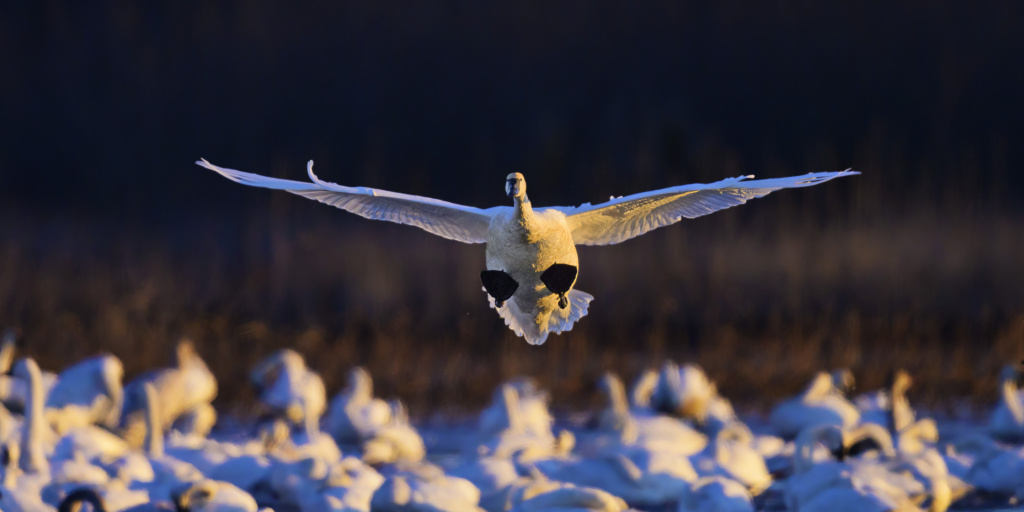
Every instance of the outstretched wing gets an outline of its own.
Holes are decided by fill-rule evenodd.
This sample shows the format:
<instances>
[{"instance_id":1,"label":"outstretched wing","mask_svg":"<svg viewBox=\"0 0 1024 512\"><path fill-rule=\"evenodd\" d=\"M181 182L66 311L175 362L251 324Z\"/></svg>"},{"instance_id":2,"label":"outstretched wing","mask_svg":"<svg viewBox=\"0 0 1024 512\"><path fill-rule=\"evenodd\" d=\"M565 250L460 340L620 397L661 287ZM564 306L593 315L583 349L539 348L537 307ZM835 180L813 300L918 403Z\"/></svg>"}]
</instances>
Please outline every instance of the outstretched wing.
<instances>
[{"instance_id":1,"label":"outstretched wing","mask_svg":"<svg viewBox=\"0 0 1024 512\"><path fill-rule=\"evenodd\" d=\"M840 172L815 173L794 177L747 181L751 176L732 178L709 184L693 184L667 188L613 199L598 205L585 204L578 207L555 207L566 214L575 245L601 245L614 244L636 237L654 229L675 223L684 218L694 218L744 203L748 200L766 195L775 190L812 186L838 177L859 174L855 171L848 170Z\"/></svg>"},{"instance_id":2,"label":"outstretched wing","mask_svg":"<svg viewBox=\"0 0 1024 512\"><path fill-rule=\"evenodd\" d=\"M319 180L312 170L313 161L308 161L307 170L312 183L294 181L262 176L216 166L203 159L195 163L214 171L235 182L257 187L282 190L343 209L369 219L382 220L415 226L442 237L467 243L486 243L489 222L494 212L500 208L482 209L455 204L435 199L363 187L347 187Z\"/></svg>"}]
</instances>

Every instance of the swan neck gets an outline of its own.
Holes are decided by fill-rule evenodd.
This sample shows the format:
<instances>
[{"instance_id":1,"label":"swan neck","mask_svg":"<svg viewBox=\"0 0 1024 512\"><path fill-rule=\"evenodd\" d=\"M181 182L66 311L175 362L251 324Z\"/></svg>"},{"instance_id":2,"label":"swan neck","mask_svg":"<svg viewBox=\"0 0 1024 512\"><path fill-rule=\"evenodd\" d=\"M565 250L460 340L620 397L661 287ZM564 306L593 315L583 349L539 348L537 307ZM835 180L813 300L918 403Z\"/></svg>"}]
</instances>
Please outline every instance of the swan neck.
<instances>
[{"instance_id":1,"label":"swan neck","mask_svg":"<svg viewBox=\"0 0 1024 512\"><path fill-rule=\"evenodd\" d=\"M104 384L110 400L110 409L103 423L110 428L116 427L120 418L120 413L123 406L123 387L121 383L121 374L114 368L106 368L103 374Z\"/></svg>"},{"instance_id":2,"label":"swan neck","mask_svg":"<svg viewBox=\"0 0 1024 512\"><path fill-rule=\"evenodd\" d=\"M651 398L654 392L658 379L658 374L653 371L647 371L640 379L635 386L632 393L632 399L634 407L642 408L649 407L651 402Z\"/></svg>"},{"instance_id":3,"label":"swan neck","mask_svg":"<svg viewBox=\"0 0 1024 512\"><path fill-rule=\"evenodd\" d=\"M351 397L360 403L370 401L373 396L373 384L371 378L367 372L358 370L352 374L351 384L352 388Z\"/></svg>"},{"instance_id":4,"label":"swan neck","mask_svg":"<svg viewBox=\"0 0 1024 512\"><path fill-rule=\"evenodd\" d=\"M15 338L12 332L5 332L3 336L3 340L0 344L0 373L8 373L12 366L15 353Z\"/></svg>"},{"instance_id":5,"label":"swan neck","mask_svg":"<svg viewBox=\"0 0 1024 512\"><path fill-rule=\"evenodd\" d=\"M615 378L609 378L607 384L610 403L612 410L616 416L624 417L629 415L629 409L624 387L619 379Z\"/></svg>"},{"instance_id":6,"label":"swan neck","mask_svg":"<svg viewBox=\"0 0 1024 512\"><path fill-rule=\"evenodd\" d=\"M851 446L864 439L870 439L874 440L881 450L884 455L891 458L895 455L895 450L892 437L886 429L876 424L867 423L862 425L848 433L845 437L844 442L847 446Z\"/></svg>"},{"instance_id":7,"label":"swan neck","mask_svg":"<svg viewBox=\"0 0 1024 512\"><path fill-rule=\"evenodd\" d=\"M930 512L946 512L952 502L952 491L949 485L947 477L943 475L937 475L930 480L931 488L932 500L928 510Z\"/></svg>"},{"instance_id":8,"label":"swan neck","mask_svg":"<svg viewBox=\"0 0 1024 512\"><path fill-rule=\"evenodd\" d=\"M22 433L23 439L19 463L22 471L28 473L48 471L48 463L43 450L44 420L43 412L45 399L40 370L36 362L31 359L25 359L23 363L28 381L28 405Z\"/></svg>"},{"instance_id":9,"label":"swan neck","mask_svg":"<svg viewBox=\"0 0 1024 512\"><path fill-rule=\"evenodd\" d=\"M520 417L518 392L510 385L503 386L503 402L508 422L508 428L513 431L521 431L523 427L522 418Z\"/></svg>"},{"instance_id":10,"label":"swan neck","mask_svg":"<svg viewBox=\"0 0 1024 512\"><path fill-rule=\"evenodd\" d=\"M532 215L533 213L532 205L528 197L524 194L522 198L518 197L514 197L514 203L515 213L517 218L525 218Z\"/></svg>"},{"instance_id":11,"label":"swan neck","mask_svg":"<svg viewBox=\"0 0 1024 512\"><path fill-rule=\"evenodd\" d=\"M1016 424L1024 424L1024 405L1021 401L1016 384L1013 379L1007 379L1003 381L1002 390L1002 398L1007 408L1012 415Z\"/></svg>"},{"instance_id":12,"label":"swan neck","mask_svg":"<svg viewBox=\"0 0 1024 512\"><path fill-rule=\"evenodd\" d=\"M804 401L815 401L822 400L831 393L834 388L832 378L829 374L822 372L817 374L808 387L804 394Z\"/></svg>"},{"instance_id":13,"label":"swan neck","mask_svg":"<svg viewBox=\"0 0 1024 512\"><path fill-rule=\"evenodd\" d=\"M154 388L149 382L144 385L144 390L146 402L146 418L147 436L145 441L147 454L150 458L158 458L163 456L164 452L162 426L159 416L159 411L157 394Z\"/></svg>"}]
</instances>

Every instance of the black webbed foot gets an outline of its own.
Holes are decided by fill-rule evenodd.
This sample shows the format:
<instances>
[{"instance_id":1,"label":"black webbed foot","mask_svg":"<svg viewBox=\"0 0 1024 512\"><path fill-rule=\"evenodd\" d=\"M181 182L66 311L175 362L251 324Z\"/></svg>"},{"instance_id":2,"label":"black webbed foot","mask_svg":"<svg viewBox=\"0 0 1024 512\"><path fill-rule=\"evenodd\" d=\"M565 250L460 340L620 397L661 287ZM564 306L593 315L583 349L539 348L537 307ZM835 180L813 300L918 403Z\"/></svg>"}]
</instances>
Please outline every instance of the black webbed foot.
<instances>
[{"instance_id":1,"label":"black webbed foot","mask_svg":"<svg viewBox=\"0 0 1024 512\"><path fill-rule=\"evenodd\" d=\"M578 270L576 266L556 263L552 265L541 274L540 279L550 291L558 295L558 304L561 309L565 309L568 305L568 300L565 295L572 287L575 282Z\"/></svg>"},{"instance_id":2,"label":"black webbed foot","mask_svg":"<svg viewBox=\"0 0 1024 512\"><path fill-rule=\"evenodd\" d=\"M578 270L576 266L556 263L552 265L540 275L540 279L551 292L558 294L564 294L570 290L575 282Z\"/></svg>"},{"instance_id":3,"label":"black webbed foot","mask_svg":"<svg viewBox=\"0 0 1024 512\"><path fill-rule=\"evenodd\" d=\"M495 304L496 308L502 307L505 301L512 297L519 285L510 275L503 271L499 270L485 270L481 272L481 280L484 287L488 294L495 299Z\"/></svg>"}]
</instances>

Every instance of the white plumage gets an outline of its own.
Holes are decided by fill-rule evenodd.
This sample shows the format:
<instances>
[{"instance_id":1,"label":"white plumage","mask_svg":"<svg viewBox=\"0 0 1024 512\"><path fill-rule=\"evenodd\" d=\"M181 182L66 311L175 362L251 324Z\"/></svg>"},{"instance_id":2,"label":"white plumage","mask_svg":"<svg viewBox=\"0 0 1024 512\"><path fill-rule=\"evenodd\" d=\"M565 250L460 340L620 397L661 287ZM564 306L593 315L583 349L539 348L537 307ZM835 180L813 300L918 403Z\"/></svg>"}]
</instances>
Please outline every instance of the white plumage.
<instances>
[{"instance_id":1,"label":"white plumage","mask_svg":"<svg viewBox=\"0 0 1024 512\"><path fill-rule=\"evenodd\" d=\"M852 171L807 174L803 176L751 181L752 176L732 178L709 184L695 184L673 187L616 198L597 205L586 204L576 207L533 208L526 194L525 180L519 172L506 177L506 194L514 201L512 207L502 206L483 209L422 197L363 187L347 187L320 180L312 171L312 160L306 166L311 183L272 178L225 168L200 160L197 164L244 185L283 190L334 206L367 218L412 225L442 237L467 243L487 243L486 264L488 270L505 272L518 285L508 300L492 297L491 303L511 330L532 344L543 344L550 333L569 331L575 322L586 315L593 296L572 288L576 276L568 284L570 289L560 294L542 281L541 275L555 263L579 268L575 245L603 245L619 243L686 218L694 218L737 205L780 189L813 186L837 177L858 174Z\"/></svg>"}]
</instances>

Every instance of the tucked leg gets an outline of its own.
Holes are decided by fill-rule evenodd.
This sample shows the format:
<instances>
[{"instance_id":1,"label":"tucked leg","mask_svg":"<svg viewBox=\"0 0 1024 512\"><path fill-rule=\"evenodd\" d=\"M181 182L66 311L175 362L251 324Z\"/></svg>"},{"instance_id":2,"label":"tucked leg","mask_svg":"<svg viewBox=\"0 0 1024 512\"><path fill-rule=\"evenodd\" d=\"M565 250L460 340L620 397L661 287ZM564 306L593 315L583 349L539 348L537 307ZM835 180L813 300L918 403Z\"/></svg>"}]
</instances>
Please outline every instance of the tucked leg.
<instances>
[{"instance_id":1,"label":"tucked leg","mask_svg":"<svg viewBox=\"0 0 1024 512\"><path fill-rule=\"evenodd\" d=\"M510 275L503 271L499 270L485 270L481 272L481 280L484 287L488 294L494 298L496 307L500 308L506 300L512 297L519 285Z\"/></svg>"},{"instance_id":2,"label":"tucked leg","mask_svg":"<svg viewBox=\"0 0 1024 512\"><path fill-rule=\"evenodd\" d=\"M572 287L576 279L578 270L577 266L556 263L552 265L541 274L540 279L550 291L558 295L558 303L560 308L564 309L568 304L568 300L565 295Z\"/></svg>"}]
</instances>

